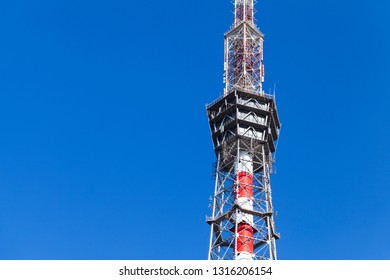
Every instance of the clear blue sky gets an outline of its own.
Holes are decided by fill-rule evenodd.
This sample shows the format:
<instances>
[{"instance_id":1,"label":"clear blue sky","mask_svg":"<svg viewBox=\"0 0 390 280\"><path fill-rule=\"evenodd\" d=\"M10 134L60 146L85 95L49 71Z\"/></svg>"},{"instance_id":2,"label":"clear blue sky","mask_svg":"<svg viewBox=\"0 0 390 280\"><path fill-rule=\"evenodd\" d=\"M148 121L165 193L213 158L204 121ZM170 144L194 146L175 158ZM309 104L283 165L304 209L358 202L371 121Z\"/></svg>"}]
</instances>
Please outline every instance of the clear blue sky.
<instances>
[{"instance_id":1,"label":"clear blue sky","mask_svg":"<svg viewBox=\"0 0 390 280\"><path fill-rule=\"evenodd\" d=\"M2 0L0 4L0 259L207 259L209 228L205 221L210 196L213 190L212 165L215 160L204 105L218 97L222 91L223 35L232 23L232 6L229 0L197 1L148 1ZM279 259L390 259L390 39L390 5L389 1L316 0L263 0L258 3L257 23L266 36L265 44L266 90L277 83L277 102L283 126L277 154L277 174L271 177L277 226L282 238L277 243Z\"/></svg>"}]
</instances>

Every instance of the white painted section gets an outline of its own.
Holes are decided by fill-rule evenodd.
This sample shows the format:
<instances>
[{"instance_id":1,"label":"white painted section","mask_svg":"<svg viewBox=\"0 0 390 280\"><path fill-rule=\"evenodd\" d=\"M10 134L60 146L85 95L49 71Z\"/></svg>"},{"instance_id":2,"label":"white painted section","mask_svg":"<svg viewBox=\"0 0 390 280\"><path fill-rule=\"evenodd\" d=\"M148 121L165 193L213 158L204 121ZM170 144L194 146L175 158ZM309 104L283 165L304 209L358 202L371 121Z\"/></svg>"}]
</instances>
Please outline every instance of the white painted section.
<instances>
[{"instance_id":1,"label":"white painted section","mask_svg":"<svg viewBox=\"0 0 390 280\"><path fill-rule=\"evenodd\" d=\"M237 253L237 254L235 258L237 260L252 260L253 258L252 254L251 254L247 252L241 252Z\"/></svg>"},{"instance_id":2,"label":"white painted section","mask_svg":"<svg viewBox=\"0 0 390 280\"><path fill-rule=\"evenodd\" d=\"M239 155L238 162L236 169L236 174L238 174L240 172L247 172L251 174L253 174L253 162L252 155L247 151L239 151Z\"/></svg>"},{"instance_id":3,"label":"white painted section","mask_svg":"<svg viewBox=\"0 0 390 280\"><path fill-rule=\"evenodd\" d=\"M249 210L253 210L253 202L252 200L245 197L240 197L236 198L236 204L240 206L243 209ZM254 226L253 217L253 215L241 212L236 215L236 219L237 223L243 222L243 221L249 224L249 225Z\"/></svg>"},{"instance_id":4,"label":"white painted section","mask_svg":"<svg viewBox=\"0 0 390 280\"><path fill-rule=\"evenodd\" d=\"M236 203L242 208L248 210L253 210L253 201L250 199L246 197L237 197L236 199Z\"/></svg>"},{"instance_id":5,"label":"white painted section","mask_svg":"<svg viewBox=\"0 0 390 280\"><path fill-rule=\"evenodd\" d=\"M239 212L241 213L236 214L236 219L237 223L244 222L245 222L253 227L254 225L253 219L253 215L244 213Z\"/></svg>"}]
</instances>

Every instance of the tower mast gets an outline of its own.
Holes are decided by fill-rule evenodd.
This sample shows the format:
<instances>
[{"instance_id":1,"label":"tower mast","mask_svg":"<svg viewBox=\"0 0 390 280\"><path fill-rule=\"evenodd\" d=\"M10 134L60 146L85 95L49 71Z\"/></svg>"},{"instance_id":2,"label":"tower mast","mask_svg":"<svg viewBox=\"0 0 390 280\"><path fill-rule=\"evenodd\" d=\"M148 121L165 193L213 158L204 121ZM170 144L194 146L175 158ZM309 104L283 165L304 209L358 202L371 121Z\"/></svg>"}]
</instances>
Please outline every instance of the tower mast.
<instances>
[{"instance_id":1,"label":"tower mast","mask_svg":"<svg viewBox=\"0 0 390 280\"><path fill-rule=\"evenodd\" d=\"M262 86L264 79L263 52L263 42L264 36L256 26L254 22L254 0L235 0L234 23L232 29L225 34L225 44L224 65L225 85L224 94L206 107L214 148L217 158L216 179L213 200L212 216L206 219L211 227L210 241L208 258L212 260L227 259L245 260L260 259L268 259L273 260L277 258L275 240L280 238L275 229L270 180L275 149L275 142L279 137L280 124L274 96L264 93Z\"/></svg>"}]
</instances>

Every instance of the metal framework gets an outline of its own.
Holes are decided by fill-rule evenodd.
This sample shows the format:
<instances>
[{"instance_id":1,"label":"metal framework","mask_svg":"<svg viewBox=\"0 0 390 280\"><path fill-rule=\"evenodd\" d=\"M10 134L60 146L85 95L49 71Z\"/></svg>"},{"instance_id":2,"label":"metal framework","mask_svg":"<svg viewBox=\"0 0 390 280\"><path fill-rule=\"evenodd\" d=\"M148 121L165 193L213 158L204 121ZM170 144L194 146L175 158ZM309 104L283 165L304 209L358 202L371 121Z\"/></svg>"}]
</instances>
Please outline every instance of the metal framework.
<instances>
[{"instance_id":1,"label":"metal framework","mask_svg":"<svg viewBox=\"0 0 390 280\"><path fill-rule=\"evenodd\" d=\"M235 0L235 18L233 28L225 34L225 59L224 68L226 85L225 90L225 94L226 94L236 87L243 88L255 93L262 94L262 83L264 80L263 53L263 40L264 36L257 28L254 23L254 0Z\"/></svg>"},{"instance_id":2,"label":"metal framework","mask_svg":"<svg viewBox=\"0 0 390 280\"><path fill-rule=\"evenodd\" d=\"M270 180L270 174L272 173L273 155L276 149L275 142L278 138L281 125L278 116L274 96L265 94L261 86L264 80L263 55L263 35L254 24L254 0L235 0L235 15L234 24L231 30L225 34L225 89L223 95L206 107L215 151L217 157L216 178L212 209L212 216L206 219L211 228L209 251L208 258L212 260L229 259L245 260L260 259L277 260L275 241L279 236L275 229Z\"/></svg>"}]
</instances>

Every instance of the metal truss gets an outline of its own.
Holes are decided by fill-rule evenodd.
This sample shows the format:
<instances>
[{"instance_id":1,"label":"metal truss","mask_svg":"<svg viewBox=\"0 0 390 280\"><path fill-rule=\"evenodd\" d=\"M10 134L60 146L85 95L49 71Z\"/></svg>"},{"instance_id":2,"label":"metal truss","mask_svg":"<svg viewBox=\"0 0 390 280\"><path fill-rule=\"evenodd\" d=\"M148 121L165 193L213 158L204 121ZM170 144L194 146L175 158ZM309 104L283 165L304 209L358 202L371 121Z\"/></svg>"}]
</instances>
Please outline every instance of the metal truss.
<instances>
[{"instance_id":1,"label":"metal truss","mask_svg":"<svg viewBox=\"0 0 390 280\"><path fill-rule=\"evenodd\" d=\"M208 259L213 260L222 260L235 259L236 251L235 247L237 234L237 228L236 217L243 214L248 214L253 216L253 221L255 232L253 236L254 246L253 260L273 260L277 259L275 240L280 238L275 230L274 215L270 183L270 176L272 160L266 152L265 144L257 144L253 141L248 142L239 140L225 146L225 151L221 151L218 155L216 175L216 180L213 203L213 209L212 216L206 220L211 226L211 233ZM237 164L239 150L251 151L258 166L257 170L254 174L253 187L254 192L253 203L253 210L249 211L241 208L236 204L234 194L238 184L235 174L234 168ZM231 162L227 162L223 160L229 153Z\"/></svg>"},{"instance_id":2,"label":"metal truss","mask_svg":"<svg viewBox=\"0 0 390 280\"><path fill-rule=\"evenodd\" d=\"M260 94L262 93L262 83L264 80L263 53L263 45L264 35L258 30L253 21L253 14L254 10L253 5L253 0L236 0L235 7L235 23L231 31L225 34L225 56L224 60L225 86L225 94L236 88L244 88Z\"/></svg>"}]
</instances>

